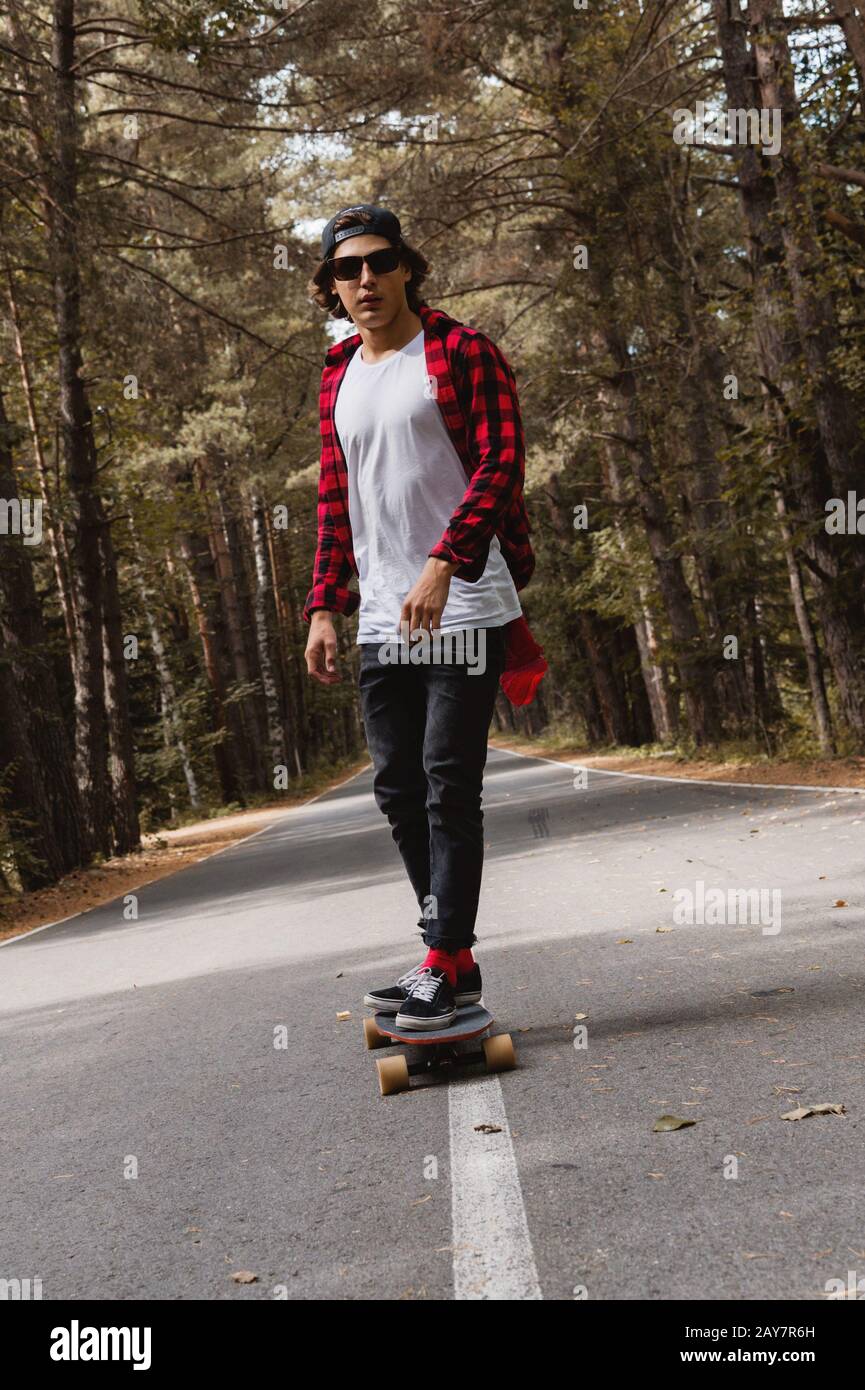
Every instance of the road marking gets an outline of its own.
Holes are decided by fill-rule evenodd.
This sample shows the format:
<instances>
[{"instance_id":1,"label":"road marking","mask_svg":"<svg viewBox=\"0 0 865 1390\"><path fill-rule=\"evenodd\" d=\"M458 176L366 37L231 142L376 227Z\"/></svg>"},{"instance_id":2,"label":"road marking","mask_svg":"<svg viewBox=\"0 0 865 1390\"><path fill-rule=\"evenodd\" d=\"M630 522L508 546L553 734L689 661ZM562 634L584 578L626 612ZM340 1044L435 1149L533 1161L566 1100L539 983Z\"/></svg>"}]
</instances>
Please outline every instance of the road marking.
<instances>
[{"instance_id":1,"label":"road marking","mask_svg":"<svg viewBox=\"0 0 865 1390\"><path fill-rule=\"evenodd\" d=\"M863 789L854 787L832 787L813 784L791 784L783 783L771 784L678 777L666 775L615 771L597 768L578 762L568 762L536 754L528 754L504 747L490 744L491 749L527 760L544 762L573 771L583 770L594 775L683 784L691 786L712 786L730 789L763 789L775 791L791 790L849 795L863 795Z\"/></svg>"},{"instance_id":2,"label":"road marking","mask_svg":"<svg viewBox=\"0 0 865 1390\"><path fill-rule=\"evenodd\" d=\"M500 1082L496 1076L462 1082L453 1081L448 1085L453 1243L454 1296L455 1300L542 1300L541 1292ZM487 1123L499 1126L502 1132L489 1134L476 1131L475 1126Z\"/></svg>"}]
</instances>

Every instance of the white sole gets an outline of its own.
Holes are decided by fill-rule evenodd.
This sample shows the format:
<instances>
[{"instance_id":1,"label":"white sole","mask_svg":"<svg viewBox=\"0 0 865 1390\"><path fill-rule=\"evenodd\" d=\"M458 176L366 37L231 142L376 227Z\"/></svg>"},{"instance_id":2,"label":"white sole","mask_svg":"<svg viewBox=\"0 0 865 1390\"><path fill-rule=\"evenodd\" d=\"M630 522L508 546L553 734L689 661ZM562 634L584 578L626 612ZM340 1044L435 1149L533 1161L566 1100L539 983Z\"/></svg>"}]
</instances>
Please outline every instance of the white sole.
<instances>
[{"instance_id":1,"label":"white sole","mask_svg":"<svg viewBox=\"0 0 865 1390\"><path fill-rule=\"evenodd\" d=\"M449 1026L457 1016L458 1011L456 1009L449 1015L445 1015L434 1018L420 1018L412 1016L407 1019L397 1014L395 1022L395 1026L406 1031L438 1031Z\"/></svg>"},{"instance_id":2,"label":"white sole","mask_svg":"<svg viewBox=\"0 0 865 1390\"><path fill-rule=\"evenodd\" d=\"M375 996L365 995L363 1002L365 1007L371 1008L380 1013L391 1014L398 1014L405 1000L397 1002L393 1001L376 1000ZM458 1010L482 1002L482 991L472 991L456 996L456 1005Z\"/></svg>"}]
</instances>

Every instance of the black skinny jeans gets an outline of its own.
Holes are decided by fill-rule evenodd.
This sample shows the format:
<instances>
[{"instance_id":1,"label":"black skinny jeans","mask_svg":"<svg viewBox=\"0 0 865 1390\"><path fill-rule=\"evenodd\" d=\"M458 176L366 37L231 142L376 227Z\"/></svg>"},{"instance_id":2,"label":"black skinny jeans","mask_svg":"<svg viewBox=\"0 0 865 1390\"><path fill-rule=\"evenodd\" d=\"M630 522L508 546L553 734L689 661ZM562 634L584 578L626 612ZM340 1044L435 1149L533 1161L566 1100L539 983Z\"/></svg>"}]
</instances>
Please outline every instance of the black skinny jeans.
<instances>
[{"instance_id":1,"label":"black skinny jeans","mask_svg":"<svg viewBox=\"0 0 865 1390\"><path fill-rule=\"evenodd\" d=\"M505 658L504 627L477 630L475 652L485 652L485 671L471 675L471 650L468 646L461 661L408 664L380 661L380 643L361 643L359 685L366 738L374 766L374 796L387 818L423 915L418 923L427 946L453 951L473 944L484 857L482 791L488 733Z\"/></svg>"}]
</instances>

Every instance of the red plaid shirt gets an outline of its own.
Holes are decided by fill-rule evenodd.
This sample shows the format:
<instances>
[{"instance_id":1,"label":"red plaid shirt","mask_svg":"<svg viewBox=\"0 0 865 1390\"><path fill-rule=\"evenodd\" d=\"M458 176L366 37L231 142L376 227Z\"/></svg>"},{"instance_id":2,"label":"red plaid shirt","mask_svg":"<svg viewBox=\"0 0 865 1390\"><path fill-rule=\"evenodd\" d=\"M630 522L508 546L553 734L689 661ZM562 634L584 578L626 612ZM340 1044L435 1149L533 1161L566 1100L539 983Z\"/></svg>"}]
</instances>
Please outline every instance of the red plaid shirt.
<instances>
[{"instance_id":1,"label":"red plaid shirt","mask_svg":"<svg viewBox=\"0 0 865 1390\"><path fill-rule=\"evenodd\" d=\"M488 336L422 304L419 311L423 327L427 373L435 384L430 388L464 468L469 484L442 537L429 553L458 565L454 576L473 583L483 576L493 535L497 535L516 588L521 590L531 578L535 562L529 537L530 529L523 496L525 445L514 375L505 357ZM360 594L348 587L352 574L357 574L348 509L347 465L333 421L337 393L351 357L362 342L359 333L333 346L326 355L320 390L321 464L318 498L318 540L312 585L302 613L308 623L315 608L350 614L359 606Z\"/></svg>"}]
</instances>

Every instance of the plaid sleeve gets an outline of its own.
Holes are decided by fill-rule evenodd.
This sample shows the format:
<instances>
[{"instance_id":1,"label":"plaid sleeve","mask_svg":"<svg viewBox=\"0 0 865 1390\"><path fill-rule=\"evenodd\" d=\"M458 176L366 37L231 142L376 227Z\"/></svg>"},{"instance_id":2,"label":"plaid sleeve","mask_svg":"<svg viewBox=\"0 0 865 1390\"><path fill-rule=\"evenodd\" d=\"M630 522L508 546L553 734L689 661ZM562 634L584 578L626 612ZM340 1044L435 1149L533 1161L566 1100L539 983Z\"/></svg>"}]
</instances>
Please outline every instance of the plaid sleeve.
<instances>
[{"instance_id":1,"label":"plaid sleeve","mask_svg":"<svg viewBox=\"0 0 865 1390\"><path fill-rule=\"evenodd\" d=\"M525 443L514 375L505 357L490 339L478 332L468 338L458 360L455 385L466 425L468 450L475 466L467 489L439 542L428 554L458 564L454 576L473 583L481 578L486 567L490 541L523 489L525 469Z\"/></svg>"},{"instance_id":2,"label":"plaid sleeve","mask_svg":"<svg viewBox=\"0 0 865 1390\"><path fill-rule=\"evenodd\" d=\"M313 583L305 601L302 617L309 624L313 609L319 608L350 615L357 609L360 601L359 592L347 588L354 571L336 533L327 493L325 468L322 467L319 480L317 516L318 524L318 539L313 574Z\"/></svg>"}]
</instances>

